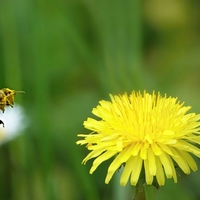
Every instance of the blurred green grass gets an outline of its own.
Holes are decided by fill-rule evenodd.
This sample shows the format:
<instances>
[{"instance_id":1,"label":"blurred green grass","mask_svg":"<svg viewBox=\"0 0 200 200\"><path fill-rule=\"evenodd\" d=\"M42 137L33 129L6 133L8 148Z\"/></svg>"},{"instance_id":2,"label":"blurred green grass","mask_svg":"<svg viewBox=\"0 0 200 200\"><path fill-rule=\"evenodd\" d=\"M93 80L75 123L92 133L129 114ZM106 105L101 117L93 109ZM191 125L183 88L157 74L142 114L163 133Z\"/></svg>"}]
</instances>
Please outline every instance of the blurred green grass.
<instances>
[{"instance_id":1,"label":"blurred green grass","mask_svg":"<svg viewBox=\"0 0 200 200\"><path fill-rule=\"evenodd\" d=\"M174 96L178 96L181 101L185 101L187 105L192 105L193 112L199 112L200 61L199 57L200 49L199 24L200 16L199 12L200 6L199 2L194 0L190 1L185 0L169 1L165 0L141 1L120 0L114 1L96 1L82 0L56 1L11 0L1 2L0 11L0 55L1 87L9 87L13 89L26 91L25 95L17 98L16 102L21 104L25 108L30 124L26 131L16 139L2 146L0 153L0 199L19 200L25 199L50 200L86 200L111 199L116 196L116 184L113 179L109 185L104 184L107 167L107 163L103 164L93 175L88 175L91 162L84 166L80 164L87 151L75 144L78 133L88 133L83 127L82 123L91 113L92 108L96 106L99 100L109 98L108 93L121 93L132 90L145 89L150 92L154 90ZM170 199L199 199L200 193L197 186L200 175L197 171L196 173L179 180L178 184L167 181L166 187L160 189L158 195L159 200L169 199L169 191L173 190L170 194Z\"/></svg>"}]
</instances>

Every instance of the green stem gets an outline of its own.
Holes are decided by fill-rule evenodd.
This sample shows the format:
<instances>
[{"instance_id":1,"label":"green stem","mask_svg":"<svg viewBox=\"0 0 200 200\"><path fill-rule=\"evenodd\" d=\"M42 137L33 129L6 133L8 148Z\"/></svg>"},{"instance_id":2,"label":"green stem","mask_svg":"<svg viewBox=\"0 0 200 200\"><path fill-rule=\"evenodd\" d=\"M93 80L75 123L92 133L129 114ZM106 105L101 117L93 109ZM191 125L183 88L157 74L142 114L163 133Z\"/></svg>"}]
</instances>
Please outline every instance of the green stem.
<instances>
[{"instance_id":1,"label":"green stem","mask_svg":"<svg viewBox=\"0 0 200 200\"><path fill-rule=\"evenodd\" d=\"M136 185L138 186L134 187L134 196L133 200L145 200L145 193L143 185Z\"/></svg>"},{"instance_id":2,"label":"green stem","mask_svg":"<svg viewBox=\"0 0 200 200\"><path fill-rule=\"evenodd\" d=\"M151 185L151 186L144 184L141 186L139 186L135 187L135 192L134 190L135 195L133 199L134 200L155 200L154 186Z\"/></svg>"},{"instance_id":3,"label":"green stem","mask_svg":"<svg viewBox=\"0 0 200 200\"><path fill-rule=\"evenodd\" d=\"M155 200L155 187L152 185L146 185L145 183L144 188L146 199L147 200Z\"/></svg>"}]
</instances>

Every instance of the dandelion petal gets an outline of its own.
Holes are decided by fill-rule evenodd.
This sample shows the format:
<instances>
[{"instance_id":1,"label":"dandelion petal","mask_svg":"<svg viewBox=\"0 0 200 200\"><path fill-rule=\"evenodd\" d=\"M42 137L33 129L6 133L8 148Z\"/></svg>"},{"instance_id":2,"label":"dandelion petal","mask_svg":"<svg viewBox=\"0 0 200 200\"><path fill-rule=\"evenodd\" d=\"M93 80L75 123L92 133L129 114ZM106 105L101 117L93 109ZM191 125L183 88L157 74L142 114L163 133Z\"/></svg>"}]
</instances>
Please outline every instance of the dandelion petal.
<instances>
[{"instance_id":1,"label":"dandelion petal","mask_svg":"<svg viewBox=\"0 0 200 200\"><path fill-rule=\"evenodd\" d=\"M109 183L114 174L120 167L124 167L120 180L120 185L125 186L130 179L131 185L137 185L139 179L145 175L145 183L149 185L154 184L154 178L160 186L165 185L165 178L173 178L174 182L177 182L177 176L175 166L180 168L185 174L189 174L191 170L196 171L197 165L191 154L200 158L200 151L199 147L200 141L200 114L190 113L186 113L192 108L189 106L184 106L184 103L180 103L177 98L163 96L159 93L157 94L153 91L151 95L145 91L143 93L134 91L129 95L126 93L122 95L110 95L110 101L101 100L97 106L91 112L99 119L88 118L83 124L86 129L90 130L90 134L79 134L80 140L76 142L79 145L85 145L90 152L83 160L83 165L89 160L94 158L93 164L89 173L93 173L101 163L113 157L115 157L108 168L105 182Z\"/></svg>"}]
</instances>

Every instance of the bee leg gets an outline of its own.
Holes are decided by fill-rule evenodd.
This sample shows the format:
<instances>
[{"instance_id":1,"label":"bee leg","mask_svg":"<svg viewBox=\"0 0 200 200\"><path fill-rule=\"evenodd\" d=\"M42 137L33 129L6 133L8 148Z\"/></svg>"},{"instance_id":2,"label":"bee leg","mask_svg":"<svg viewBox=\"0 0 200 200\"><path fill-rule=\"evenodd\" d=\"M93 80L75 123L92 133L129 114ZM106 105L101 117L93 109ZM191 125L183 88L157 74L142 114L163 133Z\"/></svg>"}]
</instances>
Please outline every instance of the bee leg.
<instances>
[{"instance_id":1,"label":"bee leg","mask_svg":"<svg viewBox=\"0 0 200 200\"><path fill-rule=\"evenodd\" d=\"M13 104L11 104L7 102L7 104L5 105L12 107L13 109Z\"/></svg>"},{"instance_id":2,"label":"bee leg","mask_svg":"<svg viewBox=\"0 0 200 200\"><path fill-rule=\"evenodd\" d=\"M0 119L0 124L4 125L2 126L5 127L4 124L5 123L1 120Z\"/></svg>"},{"instance_id":3,"label":"bee leg","mask_svg":"<svg viewBox=\"0 0 200 200\"><path fill-rule=\"evenodd\" d=\"M1 109L4 114L5 108L4 107L0 107L0 111Z\"/></svg>"}]
</instances>

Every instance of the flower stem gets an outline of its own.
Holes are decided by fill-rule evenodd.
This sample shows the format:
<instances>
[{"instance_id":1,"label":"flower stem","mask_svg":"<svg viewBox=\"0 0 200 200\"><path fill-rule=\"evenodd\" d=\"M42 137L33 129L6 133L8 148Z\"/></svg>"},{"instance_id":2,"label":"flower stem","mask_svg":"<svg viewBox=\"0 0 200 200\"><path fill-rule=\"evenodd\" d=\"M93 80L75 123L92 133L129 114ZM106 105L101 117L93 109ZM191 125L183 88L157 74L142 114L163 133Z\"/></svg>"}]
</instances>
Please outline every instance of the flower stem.
<instances>
[{"instance_id":1,"label":"flower stem","mask_svg":"<svg viewBox=\"0 0 200 200\"><path fill-rule=\"evenodd\" d=\"M145 183L144 188L146 199L147 200L155 200L155 190L154 192L155 188L153 185L146 185Z\"/></svg>"},{"instance_id":2,"label":"flower stem","mask_svg":"<svg viewBox=\"0 0 200 200\"><path fill-rule=\"evenodd\" d=\"M155 186L150 186L145 184L139 187L135 187L134 190L135 195L133 199L134 200L155 200L154 187Z\"/></svg>"},{"instance_id":3,"label":"flower stem","mask_svg":"<svg viewBox=\"0 0 200 200\"><path fill-rule=\"evenodd\" d=\"M145 200L145 194L143 189L142 191L138 191L136 192L134 197L133 200Z\"/></svg>"}]
</instances>

